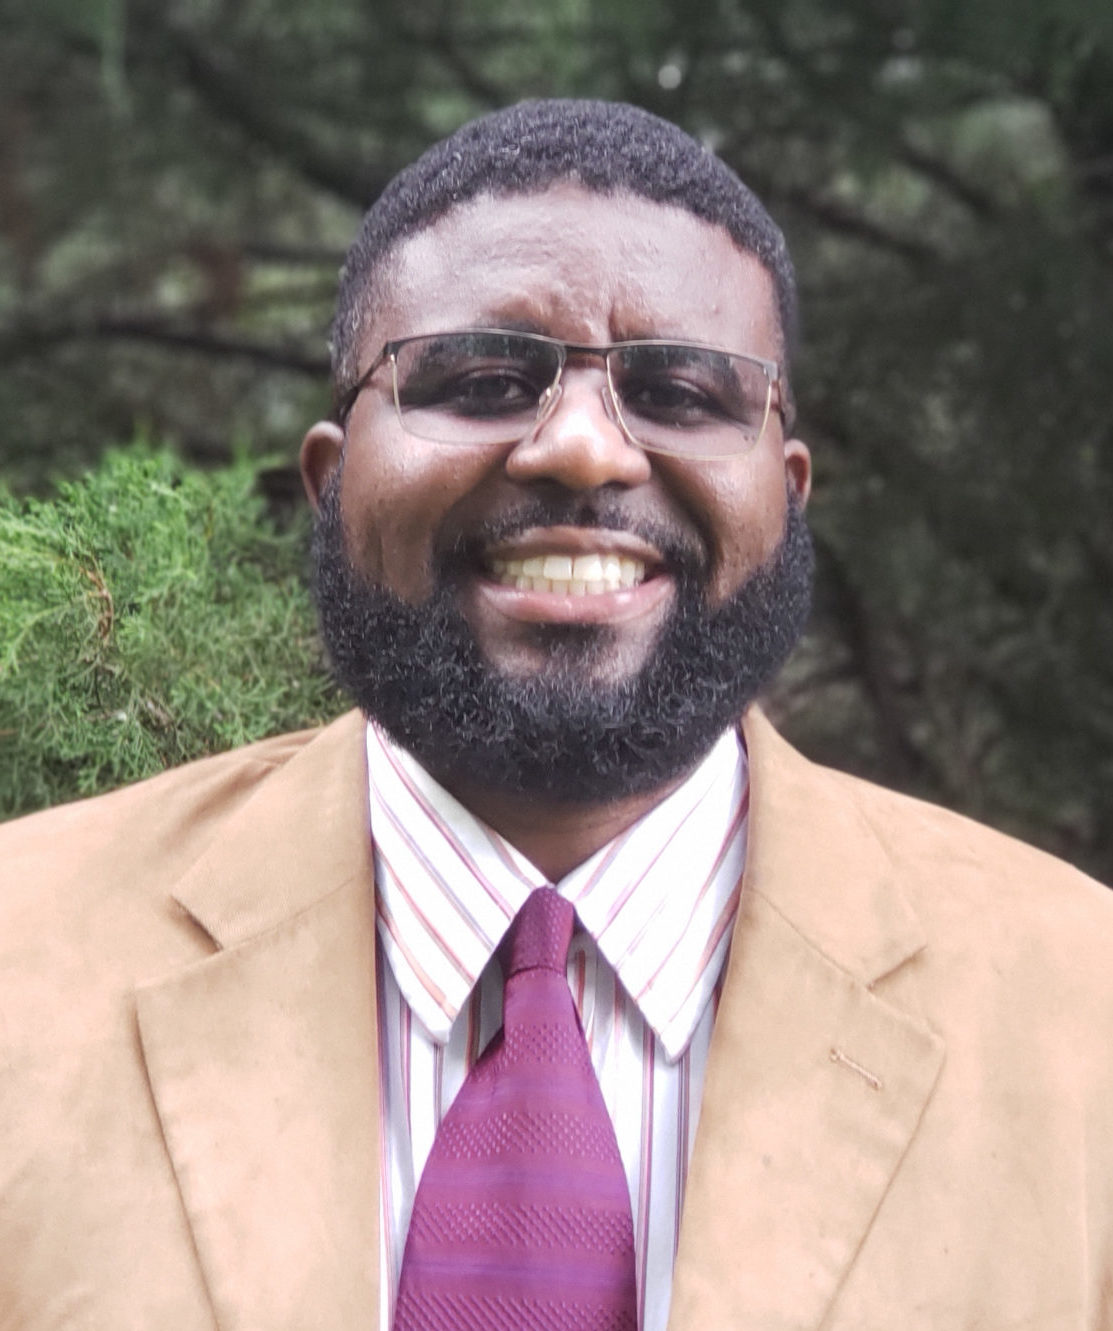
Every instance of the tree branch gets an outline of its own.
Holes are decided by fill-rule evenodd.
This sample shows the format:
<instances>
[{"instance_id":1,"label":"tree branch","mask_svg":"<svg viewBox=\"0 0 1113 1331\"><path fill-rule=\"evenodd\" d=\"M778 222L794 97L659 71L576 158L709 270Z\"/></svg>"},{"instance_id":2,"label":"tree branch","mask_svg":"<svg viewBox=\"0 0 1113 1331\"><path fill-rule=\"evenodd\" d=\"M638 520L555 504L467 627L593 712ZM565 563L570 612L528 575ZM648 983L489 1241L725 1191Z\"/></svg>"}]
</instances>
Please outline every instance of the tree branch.
<instances>
[{"instance_id":1,"label":"tree branch","mask_svg":"<svg viewBox=\"0 0 1113 1331\"><path fill-rule=\"evenodd\" d=\"M438 24L436 28L419 36L420 44L424 50L434 55L446 70L457 78L462 89L488 109L495 109L505 101L505 89L501 88L481 74L465 55L454 33L449 32L447 26L451 12L445 5L444 22ZM415 40L414 34L406 34L411 40Z\"/></svg>"},{"instance_id":2,"label":"tree branch","mask_svg":"<svg viewBox=\"0 0 1113 1331\"><path fill-rule=\"evenodd\" d=\"M924 241L892 231L869 218L829 198L825 198L815 191L796 186L781 186L778 191L790 203L808 213L831 230L865 242L917 265L935 264L939 257L935 249ZM778 187L770 185L770 193Z\"/></svg>"},{"instance_id":3,"label":"tree branch","mask_svg":"<svg viewBox=\"0 0 1113 1331\"><path fill-rule=\"evenodd\" d=\"M863 95L862 89L821 73L811 53L802 50L788 36L780 8L775 12L766 5L757 5L755 12L772 50L791 67L798 82L809 89L816 108L830 106L837 102L846 115L875 142L880 138L888 141L895 156L907 166L944 190L981 219L990 220L1000 212L999 203L993 196L964 177L950 164L912 142L903 134L893 132L894 117L879 113L878 99L874 93Z\"/></svg>"},{"instance_id":4,"label":"tree branch","mask_svg":"<svg viewBox=\"0 0 1113 1331\"><path fill-rule=\"evenodd\" d=\"M381 192L391 173L384 171L354 171L350 158L327 151L309 132L274 110L274 102L254 96L241 74L216 52L206 49L198 38L179 23L172 22L159 5L147 5L142 12L142 20L179 63L190 86L221 120L227 120L300 173L303 177L346 202L363 209Z\"/></svg>"},{"instance_id":5,"label":"tree branch","mask_svg":"<svg viewBox=\"0 0 1113 1331\"><path fill-rule=\"evenodd\" d=\"M308 245L294 245L262 240L248 240L242 245L243 254L257 262L326 267L338 271L344 260L344 251Z\"/></svg>"},{"instance_id":6,"label":"tree branch","mask_svg":"<svg viewBox=\"0 0 1113 1331\"><path fill-rule=\"evenodd\" d=\"M330 367L327 357L312 355L297 347L272 344L223 334L196 327L176 325L155 317L98 315L87 319L29 324L0 331L0 364L13 364L55 346L71 342L106 340L125 340L177 348L215 357L238 357L263 365L323 380L329 375Z\"/></svg>"},{"instance_id":7,"label":"tree branch","mask_svg":"<svg viewBox=\"0 0 1113 1331\"><path fill-rule=\"evenodd\" d=\"M838 622L843 626L846 641L866 693L873 705L878 724L879 739L888 769L905 781L927 780L939 791L949 791L946 774L910 737L882 648L865 604L838 554L831 545L816 534L814 538L835 596Z\"/></svg>"},{"instance_id":8,"label":"tree branch","mask_svg":"<svg viewBox=\"0 0 1113 1331\"><path fill-rule=\"evenodd\" d=\"M802 186L778 182L747 166L739 172L767 203L779 196L787 203L807 213L830 230L864 242L918 266L938 263L939 256L934 248L922 240L890 230L879 223L814 190ZM732 143L723 147L719 154L730 163L740 162L745 155Z\"/></svg>"},{"instance_id":9,"label":"tree branch","mask_svg":"<svg viewBox=\"0 0 1113 1331\"><path fill-rule=\"evenodd\" d=\"M981 219L991 221L1000 214L999 202L988 192L980 189L962 176L948 163L906 140L901 140L896 146L895 150L900 159L917 172L948 191L951 195Z\"/></svg>"}]
</instances>

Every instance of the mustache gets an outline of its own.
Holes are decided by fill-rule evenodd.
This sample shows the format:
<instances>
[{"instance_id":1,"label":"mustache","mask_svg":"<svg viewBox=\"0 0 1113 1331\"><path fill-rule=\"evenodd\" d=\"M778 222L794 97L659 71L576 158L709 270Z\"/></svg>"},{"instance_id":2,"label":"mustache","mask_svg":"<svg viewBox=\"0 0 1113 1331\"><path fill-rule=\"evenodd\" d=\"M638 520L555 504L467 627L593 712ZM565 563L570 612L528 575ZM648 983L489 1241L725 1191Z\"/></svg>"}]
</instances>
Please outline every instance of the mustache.
<instances>
[{"instance_id":1,"label":"mustache","mask_svg":"<svg viewBox=\"0 0 1113 1331\"><path fill-rule=\"evenodd\" d=\"M439 577L449 578L462 567L474 567L482 564L491 547L514 539L531 529L566 526L628 533L648 543L659 552L670 574L696 584L705 581L711 565L710 552L697 534L674 522L652 519L628 512L617 497L567 494L531 497L434 547L433 558L434 573Z\"/></svg>"}]
</instances>

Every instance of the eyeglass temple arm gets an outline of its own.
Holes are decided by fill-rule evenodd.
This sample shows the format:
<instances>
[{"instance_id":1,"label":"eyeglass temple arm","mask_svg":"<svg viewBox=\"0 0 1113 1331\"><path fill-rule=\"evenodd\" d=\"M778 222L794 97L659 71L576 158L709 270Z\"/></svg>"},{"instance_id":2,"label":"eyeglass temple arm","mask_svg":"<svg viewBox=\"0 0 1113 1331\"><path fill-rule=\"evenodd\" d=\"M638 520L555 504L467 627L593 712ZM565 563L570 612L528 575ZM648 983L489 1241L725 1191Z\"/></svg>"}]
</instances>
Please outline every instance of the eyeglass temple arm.
<instances>
[{"instance_id":1,"label":"eyeglass temple arm","mask_svg":"<svg viewBox=\"0 0 1113 1331\"><path fill-rule=\"evenodd\" d=\"M347 390L334 396L332 416L335 423L344 427L357 399L384 362L394 354L394 345L388 342L371 364Z\"/></svg>"},{"instance_id":2,"label":"eyeglass temple arm","mask_svg":"<svg viewBox=\"0 0 1113 1331\"><path fill-rule=\"evenodd\" d=\"M778 367L778 375L772 382L770 391L773 395L771 406L771 410L775 410L781 419L782 429L785 433L789 432L794 428L796 419L796 407L793 395L789 387L782 369Z\"/></svg>"}]
</instances>

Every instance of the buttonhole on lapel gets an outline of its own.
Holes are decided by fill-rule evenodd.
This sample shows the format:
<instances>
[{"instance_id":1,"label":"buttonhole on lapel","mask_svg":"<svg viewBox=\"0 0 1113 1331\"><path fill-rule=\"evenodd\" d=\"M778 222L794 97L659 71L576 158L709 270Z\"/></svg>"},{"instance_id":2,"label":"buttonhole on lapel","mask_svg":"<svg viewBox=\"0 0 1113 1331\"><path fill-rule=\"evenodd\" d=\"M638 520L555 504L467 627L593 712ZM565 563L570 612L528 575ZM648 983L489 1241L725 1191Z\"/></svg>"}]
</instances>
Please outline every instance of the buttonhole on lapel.
<instances>
[{"instance_id":1,"label":"buttonhole on lapel","mask_svg":"<svg viewBox=\"0 0 1113 1331\"><path fill-rule=\"evenodd\" d=\"M875 1091L880 1091L884 1088L882 1080L862 1065L837 1048L832 1048L829 1054L830 1062L843 1066L856 1073Z\"/></svg>"}]
</instances>

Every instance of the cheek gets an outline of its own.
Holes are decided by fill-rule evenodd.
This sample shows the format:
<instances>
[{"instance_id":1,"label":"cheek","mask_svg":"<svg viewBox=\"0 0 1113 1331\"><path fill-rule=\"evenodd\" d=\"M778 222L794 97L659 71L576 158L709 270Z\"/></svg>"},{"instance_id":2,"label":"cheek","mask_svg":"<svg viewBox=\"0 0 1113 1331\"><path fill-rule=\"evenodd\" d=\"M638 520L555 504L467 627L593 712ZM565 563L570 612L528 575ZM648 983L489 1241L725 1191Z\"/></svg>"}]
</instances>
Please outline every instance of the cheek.
<instances>
[{"instance_id":1,"label":"cheek","mask_svg":"<svg viewBox=\"0 0 1113 1331\"><path fill-rule=\"evenodd\" d=\"M712 604L722 603L760 566L770 558L783 536L786 515L787 497L783 464L757 457L744 459L729 467L706 466L689 496L693 512L699 515L713 557L709 592Z\"/></svg>"},{"instance_id":2,"label":"cheek","mask_svg":"<svg viewBox=\"0 0 1113 1331\"><path fill-rule=\"evenodd\" d=\"M432 590L431 558L439 530L450 511L474 481L464 457L442 452L430 453L419 442L417 447L397 448L372 454L369 448L360 461L350 460L344 472L341 500L347 541L356 565L367 580L387 587L414 604L426 598Z\"/></svg>"}]
</instances>

